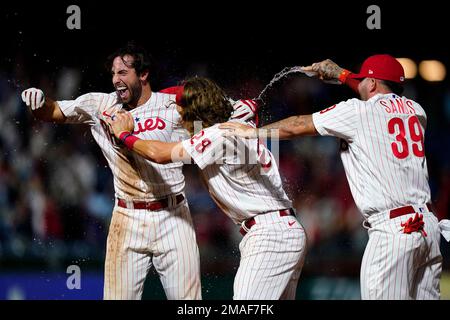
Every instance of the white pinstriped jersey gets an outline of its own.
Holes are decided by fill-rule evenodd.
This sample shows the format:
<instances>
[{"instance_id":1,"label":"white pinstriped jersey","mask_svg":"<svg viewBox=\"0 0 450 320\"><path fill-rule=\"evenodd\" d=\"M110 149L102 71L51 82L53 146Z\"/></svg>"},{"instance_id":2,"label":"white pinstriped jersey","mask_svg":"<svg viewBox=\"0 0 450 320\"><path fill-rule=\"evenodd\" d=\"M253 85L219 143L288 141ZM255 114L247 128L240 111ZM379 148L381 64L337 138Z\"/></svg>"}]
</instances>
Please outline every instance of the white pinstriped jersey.
<instances>
[{"instance_id":1,"label":"white pinstriped jersey","mask_svg":"<svg viewBox=\"0 0 450 320\"><path fill-rule=\"evenodd\" d=\"M426 159L424 147L424 134L426 126L426 114L422 107L415 101L392 94L378 94L366 101L351 99L321 111L313 114L313 122L320 135L333 136L343 139L341 146L341 156L354 200L359 209L366 218L372 214L409 204L425 204L431 200Z\"/></svg>"},{"instance_id":2,"label":"white pinstriped jersey","mask_svg":"<svg viewBox=\"0 0 450 320\"><path fill-rule=\"evenodd\" d=\"M125 148L118 144L106 125L105 120L122 108L122 104L118 101L116 92L108 94L102 93L89 93L81 96L74 100L58 101L60 109L67 118L66 123L89 124L94 138L100 147L113 173L116 197L128 199L144 199L152 201L183 191L185 185L181 162L172 163L163 165L152 162ZM188 134L180 124L180 116L176 109L175 94L169 94L157 92L153 92L149 100L142 105L130 111L135 120L135 129L134 134L142 140L156 140L168 142L179 141L187 138ZM256 113L256 108L238 101L233 101L234 111L231 118L236 117L250 122Z\"/></svg>"},{"instance_id":3,"label":"white pinstriped jersey","mask_svg":"<svg viewBox=\"0 0 450 320\"><path fill-rule=\"evenodd\" d=\"M222 136L223 132L217 124L203 130L188 140L183 141L184 148L199 167L212 197L217 204L235 223L239 223L258 214L291 208L292 204L282 187L282 182L275 159L270 151L256 139L228 138Z\"/></svg>"},{"instance_id":4,"label":"white pinstriped jersey","mask_svg":"<svg viewBox=\"0 0 450 320\"><path fill-rule=\"evenodd\" d=\"M64 101L58 101L61 110L67 118L66 123L80 123L89 124L94 138L102 150L113 173L116 197L128 199L144 199L152 201L184 190L185 184L181 162L161 165L147 160L123 147L119 146L110 132L104 121L123 107L118 101L117 96L114 92L110 94L100 93L90 93L80 96L76 100ZM135 135L141 139L165 141L180 141L180 135L183 135L184 131L179 124L180 116L173 102L176 95L154 92L146 103L130 111L135 120Z\"/></svg>"}]
</instances>

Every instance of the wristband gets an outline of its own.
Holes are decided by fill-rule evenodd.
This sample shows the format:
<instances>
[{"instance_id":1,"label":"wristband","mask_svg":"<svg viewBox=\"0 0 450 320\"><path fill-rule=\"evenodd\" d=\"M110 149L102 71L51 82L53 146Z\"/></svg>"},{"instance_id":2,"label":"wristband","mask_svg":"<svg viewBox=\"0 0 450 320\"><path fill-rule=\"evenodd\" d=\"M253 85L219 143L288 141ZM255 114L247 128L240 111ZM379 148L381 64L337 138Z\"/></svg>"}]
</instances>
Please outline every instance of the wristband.
<instances>
[{"instance_id":1,"label":"wristband","mask_svg":"<svg viewBox=\"0 0 450 320\"><path fill-rule=\"evenodd\" d=\"M136 141L140 139L136 137L130 132L124 132L120 134L120 138L119 138L126 147L131 150L133 149L133 146Z\"/></svg>"},{"instance_id":2,"label":"wristband","mask_svg":"<svg viewBox=\"0 0 450 320\"><path fill-rule=\"evenodd\" d=\"M343 84L345 83L348 76L351 72L345 69L343 69L343 70L340 74L338 78L339 81Z\"/></svg>"}]
</instances>

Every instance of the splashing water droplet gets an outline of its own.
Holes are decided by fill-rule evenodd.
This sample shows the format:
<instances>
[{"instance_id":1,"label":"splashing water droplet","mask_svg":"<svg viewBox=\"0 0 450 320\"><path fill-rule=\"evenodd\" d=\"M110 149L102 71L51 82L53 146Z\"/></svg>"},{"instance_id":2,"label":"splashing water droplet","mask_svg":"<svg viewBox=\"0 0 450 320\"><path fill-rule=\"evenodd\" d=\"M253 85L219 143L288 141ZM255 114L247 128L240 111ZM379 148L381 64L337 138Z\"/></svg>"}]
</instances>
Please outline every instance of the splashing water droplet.
<instances>
[{"instance_id":1,"label":"splashing water droplet","mask_svg":"<svg viewBox=\"0 0 450 320\"><path fill-rule=\"evenodd\" d=\"M300 66L297 66L293 67L286 67L281 71L275 75L272 79L261 92L257 98L254 100L261 101L264 105L264 100L263 98L266 92L277 82L288 75L294 73L305 73ZM315 75L313 74L309 75L309 73L306 75L311 76Z\"/></svg>"},{"instance_id":2,"label":"splashing water droplet","mask_svg":"<svg viewBox=\"0 0 450 320\"><path fill-rule=\"evenodd\" d=\"M266 93L266 91L270 89L274 84L290 74L297 73L301 73L306 75L309 77L317 77L318 73L314 71L305 71L302 66L296 66L292 67L286 67L281 71L275 75L269 83L261 92L257 98L254 99L261 102L261 104L265 104L265 102L263 98ZM326 80L325 83L335 84L339 84L341 83L337 80Z\"/></svg>"}]
</instances>

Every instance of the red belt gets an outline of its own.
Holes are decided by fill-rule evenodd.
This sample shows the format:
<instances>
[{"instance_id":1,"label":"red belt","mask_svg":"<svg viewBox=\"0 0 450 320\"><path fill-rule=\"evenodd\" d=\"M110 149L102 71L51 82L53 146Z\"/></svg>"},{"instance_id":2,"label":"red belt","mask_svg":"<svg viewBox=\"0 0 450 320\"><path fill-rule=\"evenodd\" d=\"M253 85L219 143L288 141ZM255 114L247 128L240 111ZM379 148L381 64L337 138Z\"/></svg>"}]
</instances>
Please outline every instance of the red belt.
<instances>
[{"instance_id":1,"label":"red belt","mask_svg":"<svg viewBox=\"0 0 450 320\"><path fill-rule=\"evenodd\" d=\"M290 209L281 210L279 211L279 215L280 217L287 216L295 216L295 213L293 209L292 208ZM243 222L248 231L252 226L256 224L255 218L253 217ZM239 231L244 236L245 236L247 232L242 226Z\"/></svg>"},{"instance_id":2,"label":"red belt","mask_svg":"<svg viewBox=\"0 0 450 320\"><path fill-rule=\"evenodd\" d=\"M166 198L155 201L132 201L133 206L134 207L130 208L127 206L127 201L122 199L118 198L117 206L124 208L133 209L144 209L154 211L169 207L169 198ZM176 201L176 205L180 203L185 199L183 194L179 194L175 197Z\"/></svg>"},{"instance_id":3,"label":"red belt","mask_svg":"<svg viewBox=\"0 0 450 320\"><path fill-rule=\"evenodd\" d=\"M416 211L413 206L409 206L406 206L394 209L390 211L390 219L391 219L404 215L414 213L416 213ZM432 211L432 207L430 203L425 204L430 212Z\"/></svg>"}]
</instances>

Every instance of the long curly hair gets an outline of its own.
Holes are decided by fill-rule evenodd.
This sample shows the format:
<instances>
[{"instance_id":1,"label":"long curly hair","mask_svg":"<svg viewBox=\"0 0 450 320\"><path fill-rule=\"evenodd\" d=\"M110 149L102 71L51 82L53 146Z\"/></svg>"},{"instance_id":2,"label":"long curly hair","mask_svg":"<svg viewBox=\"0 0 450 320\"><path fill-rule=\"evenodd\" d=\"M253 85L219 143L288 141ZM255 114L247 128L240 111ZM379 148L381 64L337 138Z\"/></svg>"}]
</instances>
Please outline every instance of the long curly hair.
<instances>
[{"instance_id":1,"label":"long curly hair","mask_svg":"<svg viewBox=\"0 0 450 320\"><path fill-rule=\"evenodd\" d=\"M193 121L202 121L202 126L205 128L209 127L217 123L226 122L232 114L233 108L225 93L214 81L201 77L194 77L186 80L182 83L184 87L180 100L180 105L183 109L181 113L182 119L185 123L191 126L188 130L193 134Z\"/></svg>"}]
</instances>

